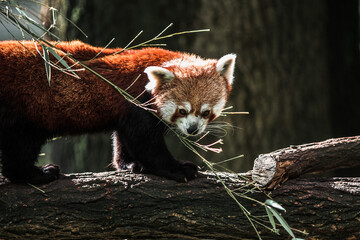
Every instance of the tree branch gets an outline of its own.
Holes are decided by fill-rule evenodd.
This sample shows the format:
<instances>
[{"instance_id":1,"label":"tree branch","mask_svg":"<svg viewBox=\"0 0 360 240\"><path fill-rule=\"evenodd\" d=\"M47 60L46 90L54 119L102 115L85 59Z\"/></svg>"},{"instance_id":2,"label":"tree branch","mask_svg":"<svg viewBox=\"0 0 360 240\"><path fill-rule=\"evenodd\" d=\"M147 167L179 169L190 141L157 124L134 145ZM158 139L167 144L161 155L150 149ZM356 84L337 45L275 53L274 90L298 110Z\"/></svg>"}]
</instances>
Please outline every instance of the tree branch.
<instances>
[{"instance_id":1,"label":"tree branch","mask_svg":"<svg viewBox=\"0 0 360 240\"><path fill-rule=\"evenodd\" d=\"M260 185L272 189L277 187L282 183L289 179L296 178L304 174L314 172L322 172L339 168L351 167L360 165L360 136L353 137L349 137L332 139L320 142L293 146L275 151L270 153L261 155L255 160L252 174L252 178Z\"/></svg>"},{"instance_id":2,"label":"tree branch","mask_svg":"<svg viewBox=\"0 0 360 240\"><path fill-rule=\"evenodd\" d=\"M203 172L198 179L184 184L154 176L148 176L123 172L95 173L71 174L47 185L39 186L45 193L29 185L17 185L4 182L0 185L0 239L17 237L31 239L121 239L125 238L160 239L256 239L256 234L239 207L228 195L213 173ZM307 179L290 181L269 194L286 208L287 213L283 214L290 226L309 233L313 237L324 239L344 239L353 235L360 238L360 213L358 207L360 203L360 178L335 178L311 180ZM243 186L247 183L236 174L218 173L231 190ZM239 198L239 200L252 214L266 220L264 207L255 202ZM263 239L285 239L289 236L282 230L279 236L259 226ZM259 191L251 191L247 196L263 202L267 197ZM305 237L301 234L295 232L298 237Z\"/></svg>"}]
</instances>

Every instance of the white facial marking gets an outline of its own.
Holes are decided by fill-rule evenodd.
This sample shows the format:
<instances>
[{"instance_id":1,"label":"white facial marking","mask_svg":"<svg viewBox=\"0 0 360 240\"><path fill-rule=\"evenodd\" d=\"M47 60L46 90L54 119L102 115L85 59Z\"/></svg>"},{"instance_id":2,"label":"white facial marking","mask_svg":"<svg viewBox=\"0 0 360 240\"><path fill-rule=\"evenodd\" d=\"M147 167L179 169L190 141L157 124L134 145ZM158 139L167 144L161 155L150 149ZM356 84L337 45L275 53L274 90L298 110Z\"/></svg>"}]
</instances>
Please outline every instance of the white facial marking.
<instances>
[{"instance_id":1,"label":"white facial marking","mask_svg":"<svg viewBox=\"0 0 360 240\"><path fill-rule=\"evenodd\" d=\"M191 102L183 102L183 106L184 106L186 111L189 112L190 112L192 107L190 103Z\"/></svg>"},{"instance_id":2,"label":"white facial marking","mask_svg":"<svg viewBox=\"0 0 360 240\"><path fill-rule=\"evenodd\" d=\"M171 101L167 101L166 103L161 106L159 110L160 110L160 114L162 118L163 119L168 122L170 122L171 117L173 116L177 109L177 106L175 102Z\"/></svg>"},{"instance_id":3,"label":"white facial marking","mask_svg":"<svg viewBox=\"0 0 360 240\"><path fill-rule=\"evenodd\" d=\"M219 102L215 105L214 104L213 111L213 112L216 116L217 118L220 115L226 103L226 100L224 96L223 98L221 98Z\"/></svg>"},{"instance_id":4,"label":"white facial marking","mask_svg":"<svg viewBox=\"0 0 360 240\"><path fill-rule=\"evenodd\" d=\"M185 116L177 119L176 124L179 129L186 135L196 135L202 133L205 129L207 125L208 120L200 116L197 116L193 113L189 114ZM192 109L191 104L188 102L183 102L182 107L189 113ZM204 104L201 108L201 112L203 111L210 110L210 105L208 104ZM193 127L196 127L197 130L195 134L192 134L188 132L188 128L189 129Z\"/></svg>"},{"instance_id":5,"label":"white facial marking","mask_svg":"<svg viewBox=\"0 0 360 240\"><path fill-rule=\"evenodd\" d=\"M203 104L200 110L201 113L205 112L203 111L211 110L210 105L208 104Z\"/></svg>"},{"instance_id":6,"label":"white facial marking","mask_svg":"<svg viewBox=\"0 0 360 240\"><path fill-rule=\"evenodd\" d=\"M188 114L187 116L177 119L176 124L179 129L186 135L192 135L188 133L188 129L193 126L196 126L197 130L196 134L193 135L195 135L199 134L205 130L207 123L207 119L201 118L203 117L198 117L193 114Z\"/></svg>"}]
</instances>

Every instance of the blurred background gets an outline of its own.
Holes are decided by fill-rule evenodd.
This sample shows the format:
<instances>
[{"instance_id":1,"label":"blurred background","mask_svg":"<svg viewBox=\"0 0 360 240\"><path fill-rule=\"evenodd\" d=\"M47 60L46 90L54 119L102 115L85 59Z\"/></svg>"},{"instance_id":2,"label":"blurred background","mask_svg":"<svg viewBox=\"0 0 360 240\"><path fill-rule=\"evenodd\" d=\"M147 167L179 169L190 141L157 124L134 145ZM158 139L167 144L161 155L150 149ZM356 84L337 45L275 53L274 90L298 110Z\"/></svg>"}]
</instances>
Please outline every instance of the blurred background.
<instances>
[{"instance_id":1,"label":"blurred background","mask_svg":"<svg viewBox=\"0 0 360 240\"><path fill-rule=\"evenodd\" d=\"M189 52L208 58L219 58L228 53L237 53L234 86L228 105L233 107L232 111L249 111L250 115L231 115L218 120L230 122L233 126L224 137L223 153L219 154L202 152L207 159L215 162L243 154L244 157L227 163L226 167L240 173L252 169L253 161L259 154L294 145L324 140L329 138L360 135L360 113L359 0L304 0L298 1L276 0L187 0L178 1L158 0L107 1L89 0L47 0L42 3L57 9L86 33L87 38L63 17L57 15L57 27L54 32L64 40L78 39L93 45L105 46L112 38L116 38L109 47L125 47L141 30L145 31L133 44L143 42L154 37L170 24L175 23L166 33L209 28L210 32L181 35L158 42L167 44L166 49ZM40 158L41 163L52 161L60 165L63 172L103 171L110 170L112 150L110 133L89 136L65 137L51 142L44 147L45 156ZM202 162L175 137L170 134L166 137L169 146L175 157L181 160L192 160L202 166ZM51 11L46 7L32 4L28 6L39 12L39 21L48 27L52 22ZM20 32L15 29L12 36L0 25L0 40L22 38ZM344 171L336 171L337 175L358 175L360 168ZM18 1L26 5L30 1Z\"/></svg>"}]
</instances>

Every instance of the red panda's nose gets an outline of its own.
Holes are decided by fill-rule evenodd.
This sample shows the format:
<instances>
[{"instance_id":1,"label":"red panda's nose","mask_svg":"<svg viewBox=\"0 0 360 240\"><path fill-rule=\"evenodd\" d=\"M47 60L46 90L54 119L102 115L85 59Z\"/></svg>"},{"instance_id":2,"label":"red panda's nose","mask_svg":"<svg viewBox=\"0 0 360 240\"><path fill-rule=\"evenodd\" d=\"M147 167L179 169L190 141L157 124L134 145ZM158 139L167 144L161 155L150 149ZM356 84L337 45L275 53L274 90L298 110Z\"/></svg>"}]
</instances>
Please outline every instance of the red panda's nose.
<instances>
[{"instance_id":1,"label":"red panda's nose","mask_svg":"<svg viewBox=\"0 0 360 240\"><path fill-rule=\"evenodd\" d=\"M196 135L197 134L199 130L197 125L193 124L195 125L192 125L188 128L187 129L188 134L192 135Z\"/></svg>"}]
</instances>

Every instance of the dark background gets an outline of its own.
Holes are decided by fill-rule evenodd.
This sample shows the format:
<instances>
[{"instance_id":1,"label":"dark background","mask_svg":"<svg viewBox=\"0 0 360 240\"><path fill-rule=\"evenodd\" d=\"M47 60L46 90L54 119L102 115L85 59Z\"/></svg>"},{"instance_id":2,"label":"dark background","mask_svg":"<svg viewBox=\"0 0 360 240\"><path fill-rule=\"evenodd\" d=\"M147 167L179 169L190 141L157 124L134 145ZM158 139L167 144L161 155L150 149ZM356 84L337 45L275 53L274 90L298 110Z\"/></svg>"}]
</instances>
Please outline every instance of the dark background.
<instances>
[{"instance_id":1,"label":"dark background","mask_svg":"<svg viewBox=\"0 0 360 240\"><path fill-rule=\"evenodd\" d=\"M359 135L360 129L359 19L359 0L306 0L298 1L276 0L191 0L174 1L160 0L105 1L91 0L82 1L60 0L62 1L44 1L59 9L88 35L87 39L78 30L66 22L59 19L60 27L58 34L65 40L79 39L87 43L104 47L111 39L116 39L109 47L123 47L143 29L144 33L134 43L143 42L157 35L170 23L175 23L166 33L209 28L210 32L178 36L159 42L167 44L168 49L194 53L209 58L218 58L228 53L237 53L234 87L228 106L233 106L233 111L249 111L251 115L232 115L218 120L230 122L234 127L224 138L223 154L202 153L209 161L218 161L242 154L246 157L230 162L227 167L235 171L246 171L252 168L253 160L260 154L292 145L324 140L328 138ZM110 133L91 136L59 139L44 147L48 160L61 164L63 172L94 171L105 171L111 160L111 148ZM201 162L173 136L167 136L170 148L177 158ZM338 175L358 175L360 169L352 169L347 171L336 171Z\"/></svg>"}]
</instances>

